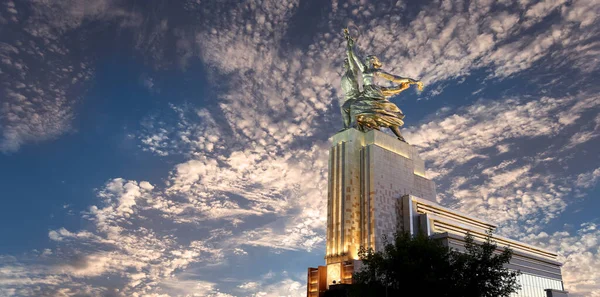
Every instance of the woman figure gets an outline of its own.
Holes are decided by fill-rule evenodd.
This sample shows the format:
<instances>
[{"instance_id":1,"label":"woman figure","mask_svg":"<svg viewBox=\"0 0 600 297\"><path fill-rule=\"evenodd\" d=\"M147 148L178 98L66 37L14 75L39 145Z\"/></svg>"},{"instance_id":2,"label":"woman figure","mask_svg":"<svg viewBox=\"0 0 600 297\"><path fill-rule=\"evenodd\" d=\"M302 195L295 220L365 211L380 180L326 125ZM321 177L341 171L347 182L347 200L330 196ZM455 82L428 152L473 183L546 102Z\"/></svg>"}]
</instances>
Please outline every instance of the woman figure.
<instances>
[{"instance_id":1,"label":"woman figure","mask_svg":"<svg viewBox=\"0 0 600 297\"><path fill-rule=\"evenodd\" d=\"M422 83L413 79L397 76L384 72L381 68L382 64L376 56L372 55L367 56L364 63L355 55L353 47L354 43L353 39L347 36L347 54L349 60L354 61L362 73L363 79L363 91L360 96L354 102L351 107L351 115L356 120L359 130L372 129L378 129L381 127L389 127L399 140L405 141L401 134L399 129L404 123L403 121L404 115L400 109L393 103L387 100L388 97L395 95L406 89L412 84L417 84L420 90L422 87ZM398 87L388 88L379 86L375 84L375 77L379 77L400 84Z\"/></svg>"}]
</instances>

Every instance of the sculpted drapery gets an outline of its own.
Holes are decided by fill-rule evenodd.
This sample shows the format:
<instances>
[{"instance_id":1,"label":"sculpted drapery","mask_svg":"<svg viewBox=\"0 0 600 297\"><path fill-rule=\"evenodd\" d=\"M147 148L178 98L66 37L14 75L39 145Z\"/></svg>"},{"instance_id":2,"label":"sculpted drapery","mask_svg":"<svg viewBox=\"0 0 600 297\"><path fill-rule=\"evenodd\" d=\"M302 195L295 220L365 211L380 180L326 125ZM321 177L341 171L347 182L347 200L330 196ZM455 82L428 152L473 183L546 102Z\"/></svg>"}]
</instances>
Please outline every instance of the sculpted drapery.
<instances>
[{"instance_id":1,"label":"sculpted drapery","mask_svg":"<svg viewBox=\"0 0 600 297\"><path fill-rule=\"evenodd\" d=\"M372 55L367 56L362 62L356 55L354 49L354 40L349 34L346 28L344 32L347 41L346 52L346 58L344 61L344 73L341 80L341 85L344 92L344 98L342 102L341 108L344 125L344 129L355 127L362 131L384 127L390 128L400 141L404 141L399 129L404 123L404 115L398 107L387 99L407 89L414 83L420 90L424 85L419 81L409 78L402 77L387 73L381 69L382 64L376 56ZM397 84L395 87L386 87L380 86L375 83L375 78L380 78L385 79ZM357 79L359 70L361 72L363 80L363 87L362 92L359 88Z\"/></svg>"}]
</instances>

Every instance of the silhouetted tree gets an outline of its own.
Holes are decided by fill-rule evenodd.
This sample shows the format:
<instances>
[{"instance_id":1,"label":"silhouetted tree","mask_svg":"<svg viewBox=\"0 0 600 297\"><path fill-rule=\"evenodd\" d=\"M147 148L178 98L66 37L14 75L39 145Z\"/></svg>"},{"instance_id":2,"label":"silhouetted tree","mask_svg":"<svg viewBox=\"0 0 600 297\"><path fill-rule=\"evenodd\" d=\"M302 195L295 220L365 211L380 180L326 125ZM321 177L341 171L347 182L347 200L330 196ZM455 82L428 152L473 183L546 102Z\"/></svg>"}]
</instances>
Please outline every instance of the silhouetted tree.
<instances>
[{"instance_id":1,"label":"silhouetted tree","mask_svg":"<svg viewBox=\"0 0 600 297\"><path fill-rule=\"evenodd\" d=\"M465 239L465 252L451 251L451 265L452 269L451 280L452 288L455 296L466 296L499 297L510 296L510 294L517 291L521 286L517 283L517 278L520 272L507 269L503 265L509 263L513 253L511 249L506 248L500 253L497 252L497 245L491 241L492 232L488 232L486 239L482 244L475 243L472 235L468 233Z\"/></svg>"},{"instance_id":2,"label":"silhouetted tree","mask_svg":"<svg viewBox=\"0 0 600 297\"><path fill-rule=\"evenodd\" d=\"M512 250L506 248L501 252L497 252L497 245L491 242L491 231L484 242L480 244L476 243L469 233L465 238L465 250L461 251L448 248L439 241L422 234L412 236L406 233L396 233L392 242L385 241L383 250L378 252L371 249L360 248L359 256L363 263L363 268L354 274L353 279L354 284L349 289L350 296L414 296L415 291L421 296L505 297L518 290L519 286L516 279L519 273L505 268L504 264L508 263L512 256Z\"/></svg>"}]
</instances>

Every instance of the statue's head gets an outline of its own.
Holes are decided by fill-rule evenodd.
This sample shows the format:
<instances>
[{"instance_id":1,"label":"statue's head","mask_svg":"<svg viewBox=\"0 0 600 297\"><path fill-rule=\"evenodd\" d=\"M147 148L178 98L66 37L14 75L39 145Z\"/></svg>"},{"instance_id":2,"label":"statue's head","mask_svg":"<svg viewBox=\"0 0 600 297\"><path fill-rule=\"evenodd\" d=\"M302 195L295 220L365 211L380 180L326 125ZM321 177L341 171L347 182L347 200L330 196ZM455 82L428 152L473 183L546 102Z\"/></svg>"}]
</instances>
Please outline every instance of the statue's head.
<instances>
[{"instance_id":1,"label":"statue's head","mask_svg":"<svg viewBox=\"0 0 600 297\"><path fill-rule=\"evenodd\" d=\"M365 58L365 64L370 68L375 68L377 69L382 67L382 64L377 57L378 56L372 55L370 55Z\"/></svg>"}]
</instances>

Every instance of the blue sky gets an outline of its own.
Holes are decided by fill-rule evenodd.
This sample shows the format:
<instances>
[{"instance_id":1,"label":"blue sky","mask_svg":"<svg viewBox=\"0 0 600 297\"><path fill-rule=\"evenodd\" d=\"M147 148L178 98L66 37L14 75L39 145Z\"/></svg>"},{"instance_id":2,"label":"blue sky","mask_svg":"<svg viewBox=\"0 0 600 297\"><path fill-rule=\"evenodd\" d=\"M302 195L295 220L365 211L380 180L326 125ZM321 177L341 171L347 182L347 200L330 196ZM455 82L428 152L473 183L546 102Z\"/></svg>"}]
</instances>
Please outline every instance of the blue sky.
<instances>
[{"instance_id":1,"label":"blue sky","mask_svg":"<svg viewBox=\"0 0 600 297\"><path fill-rule=\"evenodd\" d=\"M377 54L388 72L421 79L427 87L421 94L411 89L391 99L407 114L403 132L409 143L418 147L438 191L438 203L499 224L501 234L559 252L566 288L575 296L599 296L600 270L599 188L600 170L600 2L592 0L566 1L287 1L150 1L84 0L54 1L5 1L0 4L0 185L0 296L304 296L306 267L323 264L328 138L341 128L339 82L344 49L341 28L353 23L362 31L357 43L359 54Z\"/></svg>"}]
</instances>

